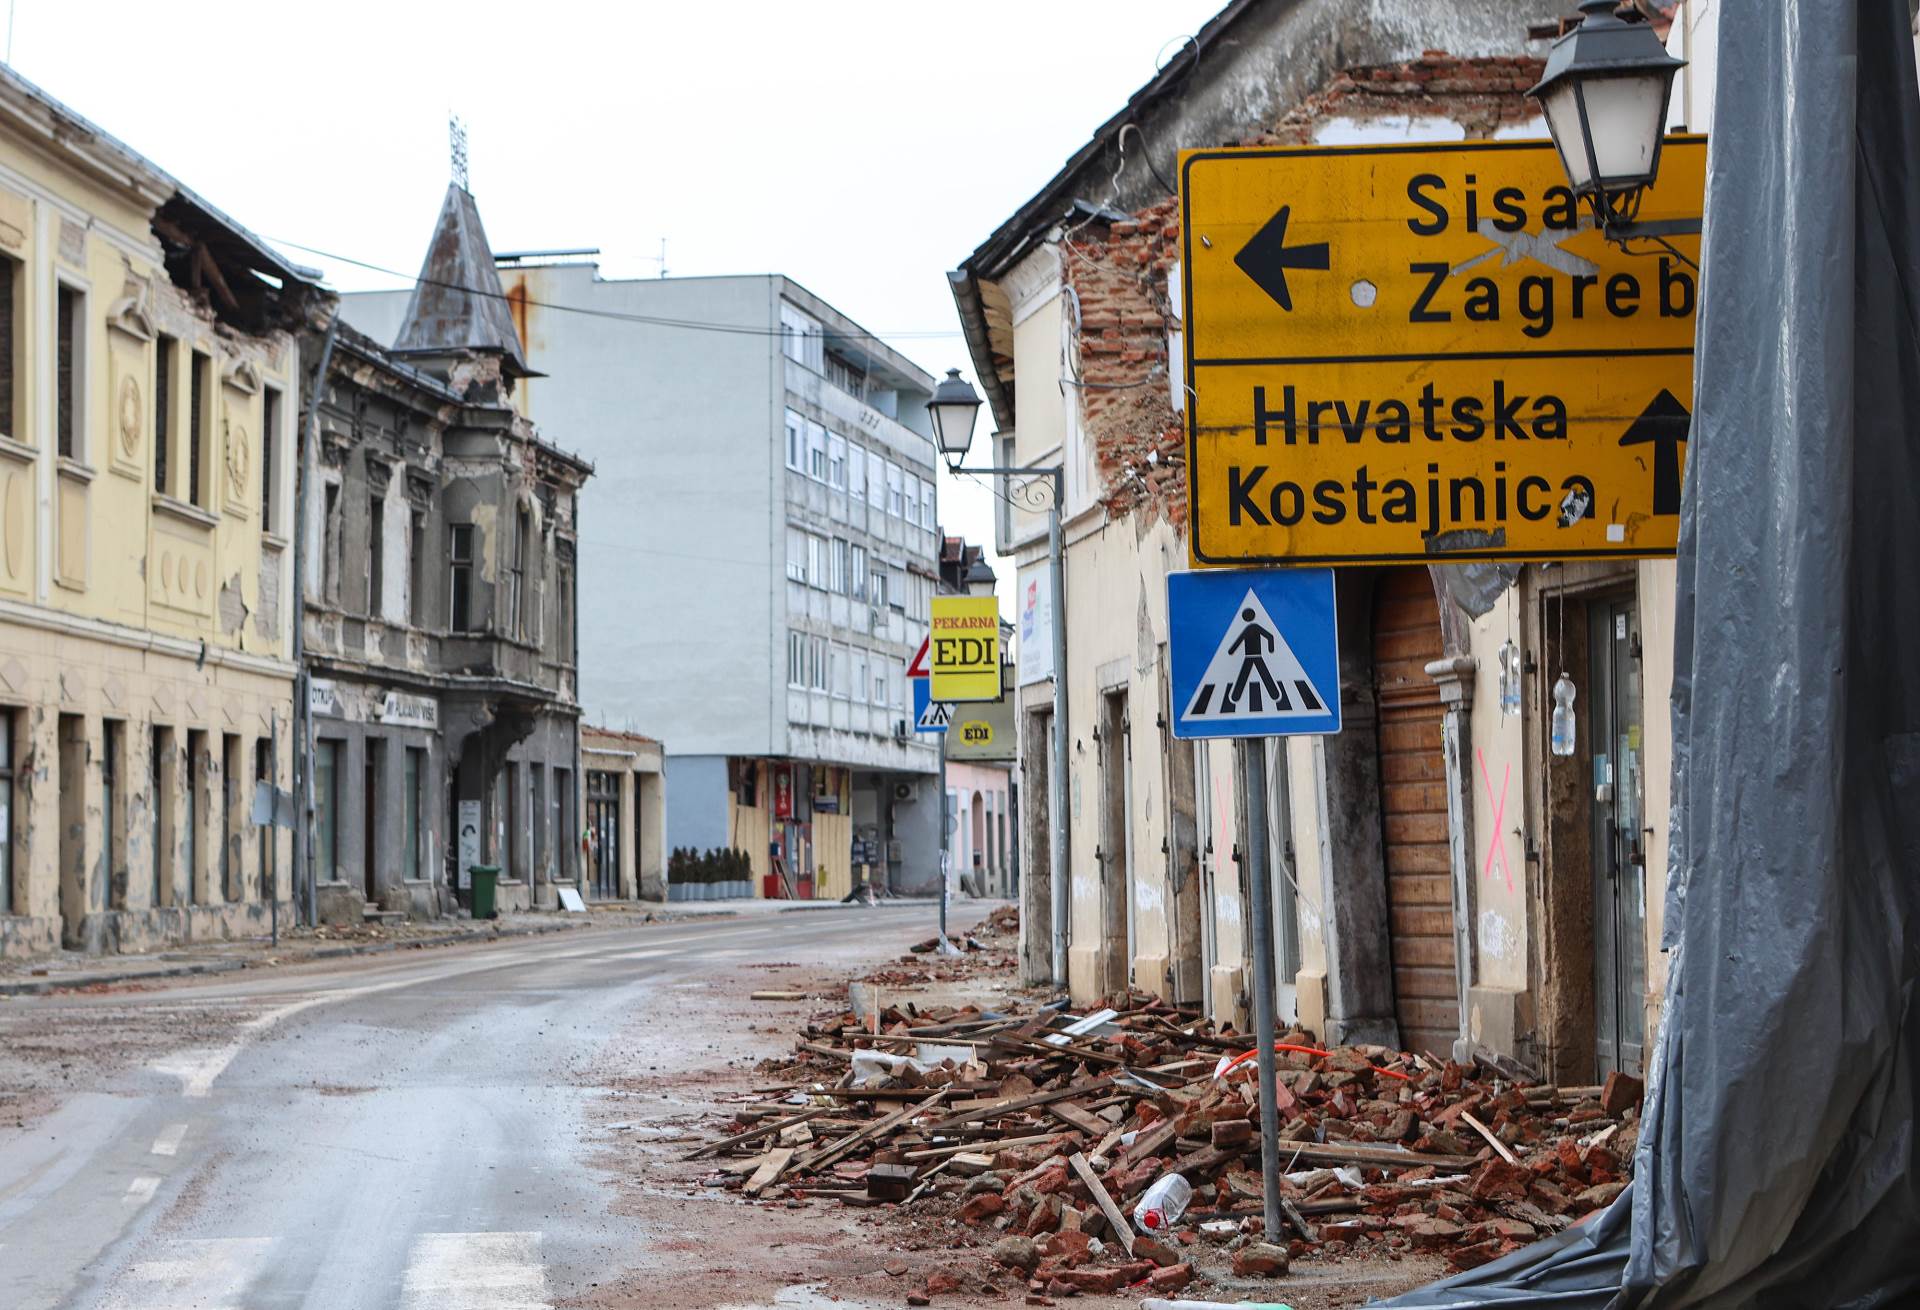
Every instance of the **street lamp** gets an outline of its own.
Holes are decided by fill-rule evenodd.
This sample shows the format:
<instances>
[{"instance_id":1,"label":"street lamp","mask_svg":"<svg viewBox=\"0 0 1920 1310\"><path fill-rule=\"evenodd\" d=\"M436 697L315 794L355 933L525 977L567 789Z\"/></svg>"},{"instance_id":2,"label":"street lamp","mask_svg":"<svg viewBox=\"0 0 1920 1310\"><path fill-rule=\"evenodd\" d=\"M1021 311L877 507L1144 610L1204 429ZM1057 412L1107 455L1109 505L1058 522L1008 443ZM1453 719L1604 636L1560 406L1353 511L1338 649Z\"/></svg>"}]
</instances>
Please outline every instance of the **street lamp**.
<instances>
[{"instance_id":1,"label":"street lamp","mask_svg":"<svg viewBox=\"0 0 1920 1310\"><path fill-rule=\"evenodd\" d=\"M997 576L993 569L985 563L984 559L976 559L969 567L962 579L962 583L969 595L976 597L991 596L995 594L997 583Z\"/></svg>"},{"instance_id":2,"label":"street lamp","mask_svg":"<svg viewBox=\"0 0 1920 1310\"><path fill-rule=\"evenodd\" d=\"M927 406L936 441L952 473L1048 479L1051 495L1047 504L1049 577L1052 606L1052 654L1053 676L1052 763L1049 770L1050 906L1051 972L1054 986L1066 984L1067 901L1068 733L1066 678L1066 610L1064 588L1062 510L1064 499L1064 465L961 467L960 463L970 446L981 398L956 368L949 370L946 379L938 383ZM965 581L970 587L974 580L971 569Z\"/></svg>"},{"instance_id":3,"label":"street lamp","mask_svg":"<svg viewBox=\"0 0 1920 1310\"><path fill-rule=\"evenodd\" d=\"M961 378L960 369L949 369L946 379L938 383L927 406L937 445L943 454L956 461L965 455L970 446L978 411L982 402L972 385Z\"/></svg>"},{"instance_id":4,"label":"street lamp","mask_svg":"<svg viewBox=\"0 0 1920 1310\"><path fill-rule=\"evenodd\" d=\"M1540 105L1574 195L1588 201L1603 232L1619 244L1630 238L1699 233L1699 221L1692 219L1642 223L1634 222L1644 190L1656 179L1673 79L1686 62L1671 55L1636 10L1618 13L1618 0L1581 0L1579 24L1554 42L1539 83L1526 93Z\"/></svg>"}]
</instances>

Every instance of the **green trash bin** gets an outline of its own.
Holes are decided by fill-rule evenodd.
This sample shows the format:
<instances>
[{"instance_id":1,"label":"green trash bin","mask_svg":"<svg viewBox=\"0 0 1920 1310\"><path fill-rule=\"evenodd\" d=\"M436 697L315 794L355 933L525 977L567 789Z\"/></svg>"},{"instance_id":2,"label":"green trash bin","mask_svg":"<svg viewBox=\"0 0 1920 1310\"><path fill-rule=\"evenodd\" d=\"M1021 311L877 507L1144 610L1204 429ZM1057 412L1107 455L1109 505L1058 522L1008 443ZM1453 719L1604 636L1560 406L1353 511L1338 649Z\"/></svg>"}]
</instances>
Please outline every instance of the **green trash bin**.
<instances>
[{"instance_id":1,"label":"green trash bin","mask_svg":"<svg viewBox=\"0 0 1920 1310\"><path fill-rule=\"evenodd\" d=\"M498 866L475 865L470 867L471 887L471 914L474 919L493 919L497 917L496 896L498 878L500 871Z\"/></svg>"}]
</instances>

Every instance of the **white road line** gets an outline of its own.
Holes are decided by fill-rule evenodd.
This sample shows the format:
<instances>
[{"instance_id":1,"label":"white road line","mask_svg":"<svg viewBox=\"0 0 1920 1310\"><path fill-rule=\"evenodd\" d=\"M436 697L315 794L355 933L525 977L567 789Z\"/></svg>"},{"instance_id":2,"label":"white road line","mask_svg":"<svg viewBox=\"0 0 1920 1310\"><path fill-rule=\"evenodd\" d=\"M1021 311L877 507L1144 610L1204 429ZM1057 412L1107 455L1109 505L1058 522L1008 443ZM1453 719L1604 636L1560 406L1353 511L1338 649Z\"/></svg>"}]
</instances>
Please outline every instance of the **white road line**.
<instances>
[{"instance_id":1,"label":"white road line","mask_svg":"<svg viewBox=\"0 0 1920 1310\"><path fill-rule=\"evenodd\" d=\"M546 1277L540 1254L541 1233L534 1232L424 1234L415 1239L410 1250L398 1310L551 1310Z\"/></svg>"},{"instance_id":2,"label":"white road line","mask_svg":"<svg viewBox=\"0 0 1920 1310\"><path fill-rule=\"evenodd\" d=\"M123 1204L135 1206L142 1205L153 1197L161 1181L160 1177L155 1175L143 1175L134 1179L123 1198Z\"/></svg>"},{"instance_id":3,"label":"white road line","mask_svg":"<svg viewBox=\"0 0 1920 1310\"><path fill-rule=\"evenodd\" d=\"M133 1264L114 1279L96 1310L245 1310L244 1292L265 1261L272 1238L206 1239L167 1242L163 1257Z\"/></svg>"},{"instance_id":4,"label":"white road line","mask_svg":"<svg viewBox=\"0 0 1920 1310\"><path fill-rule=\"evenodd\" d=\"M149 1066L155 1071L179 1077L182 1082L182 1095L188 1098L205 1098L214 1082L251 1039L283 1019L334 998L337 993L323 993L264 1012L238 1026L239 1037L218 1048L203 1048L179 1052Z\"/></svg>"},{"instance_id":5,"label":"white road line","mask_svg":"<svg viewBox=\"0 0 1920 1310\"><path fill-rule=\"evenodd\" d=\"M187 1123L174 1123L163 1130L150 1149L151 1154L170 1157L176 1155L188 1129Z\"/></svg>"}]
</instances>

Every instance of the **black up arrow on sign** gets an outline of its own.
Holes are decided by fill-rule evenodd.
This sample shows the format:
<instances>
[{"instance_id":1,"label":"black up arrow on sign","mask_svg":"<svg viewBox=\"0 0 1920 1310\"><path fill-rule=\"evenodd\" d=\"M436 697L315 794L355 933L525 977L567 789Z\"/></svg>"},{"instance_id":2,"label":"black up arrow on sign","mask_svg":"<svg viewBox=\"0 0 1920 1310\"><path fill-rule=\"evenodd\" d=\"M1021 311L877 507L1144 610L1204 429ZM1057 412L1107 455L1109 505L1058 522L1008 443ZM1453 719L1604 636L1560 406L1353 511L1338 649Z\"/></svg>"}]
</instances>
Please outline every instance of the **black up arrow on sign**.
<instances>
[{"instance_id":1,"label":"black up arrow on sign","mask_svg":"<svg viewBox=\"0 0 1920 1310\"><path fill-rule=\"evenodd\" d=\"M1663 388L1618 441L1623 448L1650 443L1653 447L1653 479L1652 514L1657 515L1678 515L1681 505L1681 474L1679 447L1689 439L1690 413L1671 392Z\"/></svg>"},{"instance_id":2,"label":"black up arrow on sign","mask_svg":"<svg viewBox=\"0 0 1920 1310\"><path fill-rule=\"evenodd\" d=\"M1327 270L1330 266L1329 245L1324 242L1287 247L1285 241L1291 206L1282 206L1276 215L1266 223L1234 258L1234 263L1283 309L1290 312L1294 308L1286 279L1286 269Z\"/></svg>"}]
</instances>

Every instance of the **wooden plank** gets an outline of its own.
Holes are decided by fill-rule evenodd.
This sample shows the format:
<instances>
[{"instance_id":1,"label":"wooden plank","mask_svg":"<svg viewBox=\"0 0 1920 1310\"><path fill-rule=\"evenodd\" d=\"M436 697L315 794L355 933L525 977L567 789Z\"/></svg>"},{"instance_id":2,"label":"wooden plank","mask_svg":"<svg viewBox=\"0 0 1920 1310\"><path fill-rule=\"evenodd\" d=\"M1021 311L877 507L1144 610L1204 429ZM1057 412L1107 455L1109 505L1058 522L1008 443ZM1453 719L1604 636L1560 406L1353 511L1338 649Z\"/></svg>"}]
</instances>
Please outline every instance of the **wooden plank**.
<instances>
[{"instance_id":1,"label":"wooden plank","mask_svg":"<svg viewBox=\"0 0 1920 1310\"><path fill-rule=\"evenodd\" d=\"M1069 1165L1087 1187L1117 1239L1121 1241L1129 1257L1134 1253L1135 1235L1111 1196L1082 1153L1076 1152L1069 1156Z\"/></svg>"},{"instance_id":2,"label":"wooden plank","mask_svg":"<svg viewBox=\"0 0 1920 1310\"><path fill-rule=\"evenodd\" d=\"M1425 1166L1451 1171L1465 1171L1478 1167L1482 1161L1470 1156L1455 1156L1375 1148L1358 1145L1314 1144L1297 1144L1282 1141L1282 1153L1310 1165L1330 1165L1353 1164L1391 1169L1410 1169Z\"/></svg>"},{"instance_id":3,"label":"wooden plank","mask_svg":"<svg viewBox=\"0 0 1920 1310\"><path fill-rule=\"evenodd\" d=\"M686 1160L693 1160L728 1149L809 1121L827 1113L828 1107L818 1107L775 1121L763 1123L756 1127L702 1146L682 1157Z\"/></svg>"},{"instance_id":4,"label":"wooden plank","mask_svg":"<svg viewBox=\"0 0 1920 1310\"><path fill-rule=\"evenodd\" d=\"M1490 1130L1487 1125L1470 1113L1463 1111L1459 1117L1482 1137L1504 1161L1510 1164L1519 1164L1518 1156Z\"/></svg>"},{"instance_id":5,"label":"wooden plank","mask_svg":"<svg viewBox=\"0 0 1920 1310\"><path fill-rule=\"evenodd\" d=\"M809 999L810 993L799 991L764 990L751 992L749 1000L760 1001L803 1001Z\"/></svg>"},{"instance_id":6,"label":"wooden plank","mask_svg":"<svg viewBox=\"0 0 1920 1310\"><path fill-rule=\"evenodd\" d=\"M990 1142L967 1142L907 1151L902 1158L908 1161L942 1158L962 1153L975 1152L996 1153L1002 1149L1045 1142L1057 1135L1051 1132L1006 1138Z\"/></svg>"},{"instance_id":7,"label":"wooden plank","mask_svg":"<svg viewBox=\"0 0 1920 1310\"><path fill-rule=\"evenodd\" d=\"M929 1131L941 1131L979 1120L1051 1103L1055 1101L1079 1097L1110 1086L1114 1079L1104 1075L1074 1085L1031 1094L1023 1097L998 1099L982 1103L930 1125Z\"/></svg>"},{"instance_id":8,"label":"wooden plank","mask_svg":"<svg viewBox=\"0 0 1920 1310\"><path fill-rule=\"evenodd\" d=\"M1054 1103L1046 1107L1049 1113L1070 1126L1087 1134L1090 1140L1097 1140L1109 1130L1110 1125L1086 1110L1070 1102L1063 1101Z\"/></svg>"},{"instance_id":9,"label":"wooden plank","mask_svg":"<svg viewBox=\"0 0 1920 1310\"><path fill-rule=\"evenodd\" d=\"M795 1149L783 1147L769 1151L763 1158L759 1166L743 1186L742 1193L750 1197L756 1196L779 1177L791 1163L795 1155Z\"/></svg>"},{"instance_id":10,"label":"wooden plank","mask_svg":"<svg viewBox=\"0 0 1920 1310\"><path fill-rule=\"evenodd\" d=\"M826 1167L843 1156L856 1145L873 1138L937 1104L947 1096L949 1089L940 1089L923 1100L904 1107L841 1139L837 1142L803 1158L799 1167L811 1171L817 1171Z\"/></svg>"},{"instance_id":11,"label":"wooden plank","mask_svg":"<svg viewBox=\"0 0 1920 1310\"><path fill-rule=\"evenodd\" d=\"M1122 1154L1120 1162L1129 1168L1149 1156L1154 1155L1174 1137L1175 1125L1171 1119L1163 1119L1152 1127L1143 1131Z\"/></svg>"}]
</instances>

